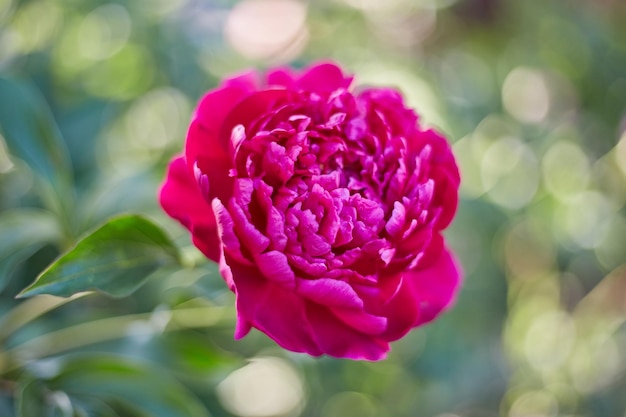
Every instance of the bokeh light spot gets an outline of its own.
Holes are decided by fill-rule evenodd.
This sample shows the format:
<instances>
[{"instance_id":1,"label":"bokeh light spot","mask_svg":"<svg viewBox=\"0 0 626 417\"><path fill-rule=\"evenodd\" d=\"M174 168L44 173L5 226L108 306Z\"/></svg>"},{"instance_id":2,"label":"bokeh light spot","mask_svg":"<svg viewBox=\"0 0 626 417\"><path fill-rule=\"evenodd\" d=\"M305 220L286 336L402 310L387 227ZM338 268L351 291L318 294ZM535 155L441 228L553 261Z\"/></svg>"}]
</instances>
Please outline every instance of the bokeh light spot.
<instances>
[{"instance_id":1,"label":"bokeh light spot","mask_svg":"<svg viewBox=\"0 0 626 417\"><path fill-rule=\"evenodd\" d=\"M514 117L521 122L530 123L539 123L543 121L548 114L550 107L550 97L546 79L540 71L525 67L517 67L507 75L502 88L502 98L505 109Z\"/></svg>"},{"instance_id":2,"label":"bokeh light spot","mask_svg":"<svg viewBox=\"0 0 626 417\"><path fill-rule=\"evenodd\" d=\"M163 148L174 141L182 139L191 111L191 106L187 98L178 90L171 88L152 90L134 102L125 117L126 135L137 149L155 148L156 149Z\"/></svg>"},{"instance_id":3,"label":"bokeh light spot","mask_svg":"<svg viewBox=\"0 0 626 417\"><path fill-rule=\"evenodd\" d=\"M590 171L590 165L586 155L578 145L572 142L560 141L552 145L545 154L542 163L545 185L549 192L562 201L566 201L586 189L589 181Z\"/></svg>"},{"instance_id":4,"label":"bokeh light spot","mask_svg":"<svg viewBox=\"0 0 626 417\"><path fill-rule=\"evenodd\" d=\"M304 397L303 382L298 374L289 363L281 359L273 357L259 357L251 360L249 364L233 372L222 381L217 387L218 398L225 408L232 413L242 417L257 417L292 416L298 415L303 405Z\"/></svg>"},{"instance_id":5,"label":"bokeh light spot","mask_svg":"<svg viewBox=\"0 0 626 417\"><path fill-rule=\"evenodd\" d=\"M569 365L570 375L577 390L582 393L592 393L604 387L608 384L624 370L624 366L620 352L615 340L608 335L604 334L598 334L598 335L581 340L574 351Z\"/></svg>"},{"instance_id":6,"label":"bokeh light spot","mask_svg":"<svg viewBox=\"0 0 626 417\"><path fill-rule=\"evenodd\" d=\"M519 139L511 137L505 137L498 140L490 146L484 154L481 166L481 176L483 184L490 199L501 206L512 209L518 209L528 204L535 195L539 183L538 162L532 150Z\"/></svg>"},{"instance_id":7,"label":"bokeh light spot","mask_svg":"<svg viewBox=\"0 0 626 417\"><path fill-rule=\"evenodd\" d=\"M302 50L308 39L308 30L306 24L307 9L305 4L295 0L246 0L239 3L233 8L228 17L225 28L225 36L234 49L243 56L252 59L263 59L272 58L283 61L295 58Z\"/></svg>"},{"instance_id":8,"label":"bokeh light spot","mask_svg":"<svg viewBox=\"0 0 626 417\"><path fill-rule=\"evenodd\" d=\"M118 100L123 100L132 98L146 90L151 83L154 75L154 70L149 53L143 46L127 43L118 53L94 66L85 73L83 82L86 90L96 96Z\"/></svg>"},{"instance_id":9,"label":"bokeh light spot","mask_svg":"<svg viewBox=\"0 0 626 417\"><path fill-rule=\"evenodd\" d=\"M571 352L576 338L576 331L574 323L570 316L566 313L561 311L555 311L537 315L534 319L525 337L524 350L529 363L538 370L547 371L553 370L563 365Z\"/></svg>"},{"instance_id":10,"label":"bokeh light spot","mask_svg":"<svg viewBox=\"0 0 626 417\"><path fill-rule=\"evenodd\" d=\"M13 41L17 43L19 51L27 53L42 49L51 43L56 37L58 30L61 26L63 18L62 11L55 1L48 0L39 0L27 4L19 9L13 17L12 28L17 36Z\"/></svg>"},{"instance_id":11,"label":"bokeh light spot","mask_svg":"<svg viewBox=\"0 0 626 417\"><path fill-rule=\"evenodd\" d=\"M472 146L474 141L472 136L467 136L454 143L453 148L463 180L461 183L461 193L469 197L474 198L481 196L484 192L481 175L480 166L476 161L472 153Z\"/></svg>"},{"instance_id":12,"label":"bokeh light spot","mask_svg":"<svg viewBox=\"0 0 626 417\"><path fill-rule=\"evenodd\" d=\"M520 396L513 404L509 412L508 417L556 417L558 414L558 403L554 395L547 391L530 391Z\"/></svg>"},{"instance_id":13,"label":"bokeh light spot","mask_svg":"<svg viewBox=\"0 0 626 417\"><path fill-rule=\"evenodd\" d=\"M11 12L13 4L12 0L0 0L0 22L1 22L7 17L8 17L10 12Z\"/></svg>"},{"instance_id":14,"label":"bokeh light spot","mask_svg":"<svg viewBox=\"0 0 626 417\"><path fill-rule=\"evenodd\" d=\"M566 203L557 208L555 215L556 224L560 225L561 230L565 233L565 237L575 244L582 248L591 249L597 247L604 239L608 231L608 227L614 214L614 210L610 201L601 193L597 191L586 191L578 194Z\"/></svg>"},{"instance_id":15,"label":"bokeh light spot","mask_svg":"<svg viewBox=\"0 0 626 417\"><path fill-rule=\"evenodd\" d=\"M596 257L602 266L608 270L611 270L623 264L626 259L626 219L621 216L614 216L609 221L606 227L607 230L603 240L595 248Z\"/></svg>"},{"instance_id":16,"label":"bokeh light spot","mask_svg":"<svg viewBox=\"0 0 626 417\"><path fill-rule=\"evenodd\" d=\"M119 52L124 45L128 40L131 30L131 19L126 9L122 6L118 4L106 4L95 9L84 18L80 25L78 32L78 52L88 59L96 60L100 60L108 58Z\"/></svg>"}]
</instances>

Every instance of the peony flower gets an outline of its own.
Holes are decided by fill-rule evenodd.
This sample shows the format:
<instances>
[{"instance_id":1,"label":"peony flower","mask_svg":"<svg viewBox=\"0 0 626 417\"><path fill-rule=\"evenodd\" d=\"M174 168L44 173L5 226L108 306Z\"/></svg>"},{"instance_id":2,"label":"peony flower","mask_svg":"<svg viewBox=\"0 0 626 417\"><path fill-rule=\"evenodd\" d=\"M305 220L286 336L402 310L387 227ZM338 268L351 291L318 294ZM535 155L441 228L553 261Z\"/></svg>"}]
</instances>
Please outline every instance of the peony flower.
<instances>
[{"instance_id":1,"label":"peony flower","mask_svg":"<svg viewBox=\"0 0 626 417\"><path fill-rule=\"evenodd\" d=\"M243 338L253 327L263 332L285 349L309 354L372 360L384 359L392 342L416 327L429 322L452 304L460 284L460 271L441 233L450 223L456 211L460 176L449 145L438 132L422 128L414 111L406 107L400 93L390 88L365 88L353 91L350 87L353 79L332 63L322 63L298 73L285 69L272 70L264 77L251 73L226 80L201 99L188 132L184 153L172 161L159 198L164 210L190 230L193 242L208 258L218 262L224 280L236 296L237 320L235 339Z\"/></svg>"}]
</instances>

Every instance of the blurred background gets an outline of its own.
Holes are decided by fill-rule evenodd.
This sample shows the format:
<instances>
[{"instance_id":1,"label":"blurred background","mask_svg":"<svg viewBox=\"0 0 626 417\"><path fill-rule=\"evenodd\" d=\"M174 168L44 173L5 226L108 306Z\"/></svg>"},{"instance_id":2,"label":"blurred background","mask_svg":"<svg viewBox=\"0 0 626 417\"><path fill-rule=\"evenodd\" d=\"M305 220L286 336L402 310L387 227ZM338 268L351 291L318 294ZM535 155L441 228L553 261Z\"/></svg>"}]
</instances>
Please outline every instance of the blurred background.
<instances>
[{"instance_id":1,"label":"blurred background","mask_svg":"<svg viewBox=\"0 0 626 417\"><path fill-rule=\"evenodd\" d=\"M10 116L0 126L0 416L215 417L405 417L422 416L451 417L626 417L626 17L624 0L243 0L0 0L0 76L10 80L0 96L0 109ZM191 246L184 230L160 212L155 196L170 157L180 151L196 100L224 76L251 67L264 68L280 64L300 66L330 57L356 75L357 84L396 85L429 125L443 131L452 142L463 174L459 215L446 235L461 259L467 277L456 307L436 322L395 343L388 361L373 363L309 357L282 351L258 331L234 343L234 300L213 267ZM188 268L175 272L160 269L136 294L120 300L94 294L66 303L50 296L17 301L14 296L83 233L119 212L143 213L164 226L182 248ZM17 130L33 139L11 144L9 133ZM49 186L64 175L71 187Z\"/></svg>"}]
</instances>

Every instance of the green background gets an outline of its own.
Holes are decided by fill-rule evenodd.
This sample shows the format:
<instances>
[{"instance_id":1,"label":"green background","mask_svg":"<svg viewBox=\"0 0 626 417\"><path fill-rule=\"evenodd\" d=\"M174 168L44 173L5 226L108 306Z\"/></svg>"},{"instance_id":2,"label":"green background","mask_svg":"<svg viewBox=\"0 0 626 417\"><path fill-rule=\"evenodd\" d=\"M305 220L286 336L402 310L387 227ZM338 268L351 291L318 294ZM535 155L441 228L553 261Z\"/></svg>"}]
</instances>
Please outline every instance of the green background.
<instances>
[{"instance_id":1,"label":"green background","mask_svg":"<svg viewBox=\"0 0 626 417\"><path fill-rule=\"evenodd\" d=\"M203 1L195 0L0 0L0 405L0 417L95 416L162 416L487 417L626 416L626 3L622 0L310 0ZM181 150L195 102L226 75L247 69L289 64L298 67L331 58L356 75L356 83L398 86L426 123L444 132L453 144L463 178L458 216L446 235L465 268L465 283L455 308L435 322L395 343L388 360L376 363L310 357L283 351L256 330L242 341L234 342L234 299L211 264L192 247L183 228L160 212L155 196L170 157ZM105 261L121 268L131 258L154 254L155 261L121 275L107 292L116 296L78 294L71 302L46 295L16 300L15 296L90 230L121 213L138 213L164 228L180 249L183 268L172 266L171 242L143 222L149 242L123 234L125 217L97 233L113 247L120 232L128 241L103 257L89 237L73 256L85 264L56 265L47 275L73 273Z\"/></svg>"}]
</instances>

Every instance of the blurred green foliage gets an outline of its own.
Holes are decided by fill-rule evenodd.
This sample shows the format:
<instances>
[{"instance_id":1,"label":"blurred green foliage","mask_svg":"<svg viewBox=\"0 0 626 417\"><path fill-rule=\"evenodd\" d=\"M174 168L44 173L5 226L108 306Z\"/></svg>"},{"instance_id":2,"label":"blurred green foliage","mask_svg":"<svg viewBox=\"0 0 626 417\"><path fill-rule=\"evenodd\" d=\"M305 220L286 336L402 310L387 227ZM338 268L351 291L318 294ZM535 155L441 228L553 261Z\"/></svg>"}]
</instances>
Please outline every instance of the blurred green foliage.
<instances>
[{"instance_id":1,"label":"blurred green foliage","mask_svg":"<svg viewBox=\"0 0 626 417\"><path fill-rule=\"evenodd\" d=\"M622 0L327 0L304 2L293 0L117 0L0 0L0 417L94 416L119 417L271 416L616 417L626 416L626 6ZM286 63L297 66L331 57L356 74L358 83L396 85L427 122L448 133L463 172L462 203L447 237L465 265L466 281L455 308L436 322L395 343L388 361L373 363L311 358L282 351L258 331L235 344L233 298L216 271L191 245L184 230L161 213L155 198L169 158L180 151L195 101L224 76L235 71ZM147 283L127 298L79 294L68 300L43 294L29 299L15 299L53 260L114 215L140 213L147 229L153 222L165 228L180 249L183 268L152 263L129 284ZM73 261L98 259L98 245L76 247ZM126 253L142 255L156 249L136 242ZM103 233L115 236L110 222Z\"/></svg>"}]
</instances>

